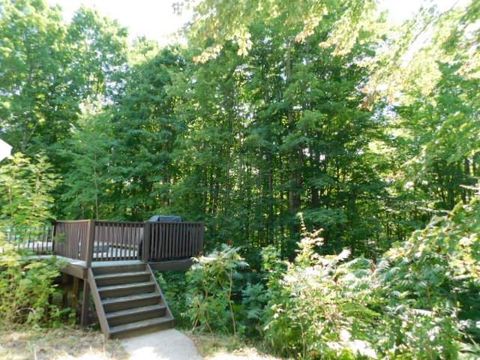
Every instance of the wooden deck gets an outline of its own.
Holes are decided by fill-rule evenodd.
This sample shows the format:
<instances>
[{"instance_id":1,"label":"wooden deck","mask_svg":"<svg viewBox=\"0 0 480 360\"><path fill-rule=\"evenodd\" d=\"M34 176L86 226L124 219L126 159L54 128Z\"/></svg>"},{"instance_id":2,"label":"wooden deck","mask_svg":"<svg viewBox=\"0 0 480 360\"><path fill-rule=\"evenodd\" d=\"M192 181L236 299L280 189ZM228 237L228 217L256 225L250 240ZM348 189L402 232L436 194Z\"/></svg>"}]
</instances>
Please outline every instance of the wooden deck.
<instances>
[{"instance_id":1,"label":"wooden deck","mask_svg":"<svg viewBox=\"0 0 480 360\"><path fill-rule=\"evenodd\" d=\"M72 291L74 299L81 298L81 325L87 325L91 297L95 306L95 311L103 333L107 336L121 337L156 329L168 328L174 326L174 320L164 296L155 278L153 270L170 271L186 270L192 265L192 257L199 255L203 247L204 226L200 223L182 222L163 223L149 222L120 222L89 220L77 221L57 221L52 228L47 228L43 231L31 232L26 239L24 233L17 237L11 230L6 238L18 248L28 250L37 257L57 256L65 265L61 268L64 275L73 279Z\"/></svg>"},{"instance_id":2,"label":"wooden deck","mask_svg":"<svg viewBox=\"0 0 480 360\"><path fill-rule=\"evenodd\" d=\"M56 257L65 264L62 270L63 273L82 279L86 279L88 270L86 261L72 259L57 255ZM188 269L192 264L192 258L186 258L188 259L170 260L158 262L150 262L148 263L153 270L158 271L183 271ZM139 260L123 260L121 261L100 261L92 262L90 267L93 268L105 266L117 266L121 267L133 263L137 263ZM37 255L36 258L49 257L53 255Z\"/></svg>"}]
</instances>

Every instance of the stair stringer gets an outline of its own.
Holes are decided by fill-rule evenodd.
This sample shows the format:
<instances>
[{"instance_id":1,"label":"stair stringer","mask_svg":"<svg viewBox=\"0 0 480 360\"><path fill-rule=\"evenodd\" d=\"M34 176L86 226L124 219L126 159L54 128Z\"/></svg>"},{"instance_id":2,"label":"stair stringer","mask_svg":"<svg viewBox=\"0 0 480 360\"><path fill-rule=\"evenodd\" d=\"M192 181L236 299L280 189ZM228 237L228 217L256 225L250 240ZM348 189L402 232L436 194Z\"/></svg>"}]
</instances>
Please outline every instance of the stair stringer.
<instances>
[{"instance_id":1,"label":"stair stringer","mask_svg":"<svg viewBox=\"0 0 480 360\"><path fill-rule=\"evenodd\" d=\"M89 268L87 274L87 279L91 292L97 316L102 332L107 338L112 338L114 330L109 324L109 322L102 298L100 294L99 288L97 284L95 275L92 268ZM145 271L149 274L151 282L154 284L155 292L160 298L165 307L165 313L164 317L171 319L171 327L175 326L175 320L169 307L165 297L151 268L148 263L144 263L145 265Z\"/></svg>"},{"instance_id":2,"label":"stair stringer","mask_svg":"<svg viewBox=\"0 0 480 360\"><path fill-rule=\"evenodd\" d=\"M95 307L96 312L100 325L102 331L104 335L108 338L110 337L110 328L107 320L106 315L98 289L93 272L92 268L89 267L87 277Z\"/></svg>"}]
</instances>

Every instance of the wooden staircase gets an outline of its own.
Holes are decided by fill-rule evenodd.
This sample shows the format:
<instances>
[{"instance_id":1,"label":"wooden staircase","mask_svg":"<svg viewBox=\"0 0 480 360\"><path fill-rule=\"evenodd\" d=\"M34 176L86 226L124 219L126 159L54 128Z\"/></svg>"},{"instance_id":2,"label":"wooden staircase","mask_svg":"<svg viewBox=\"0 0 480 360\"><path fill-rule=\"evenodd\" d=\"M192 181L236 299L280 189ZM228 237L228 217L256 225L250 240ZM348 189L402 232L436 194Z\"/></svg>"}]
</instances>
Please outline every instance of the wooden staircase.
<instances>
[{"instance_id":1,"label":"wooden staircase","mask_svg":"<svg viewBox=\"0 0 480 360\"><path fill-rule=\"evenodd\" d=\"M114 262L96 263L94 267L88 269L88 280L102 332L108 337L125 337L162 329L172 328L174 324L174 319L149 265L141 261Z\"/></svg>"}]
</instances>

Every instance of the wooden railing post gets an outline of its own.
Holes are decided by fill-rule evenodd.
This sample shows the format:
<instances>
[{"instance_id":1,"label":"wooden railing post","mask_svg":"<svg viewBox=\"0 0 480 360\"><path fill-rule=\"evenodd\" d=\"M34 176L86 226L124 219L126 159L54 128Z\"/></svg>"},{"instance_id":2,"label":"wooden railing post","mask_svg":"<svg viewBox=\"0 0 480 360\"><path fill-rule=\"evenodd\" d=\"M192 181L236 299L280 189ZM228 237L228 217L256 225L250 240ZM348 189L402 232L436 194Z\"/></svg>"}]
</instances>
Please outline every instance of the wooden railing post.
<instances>
[{"instance_id":1,"label":"wooden railing post","mask_svg":"<svg viewBox=\"0 0 480 360\"><path fill-rule=\"evenodd\" d=\"M88 223L88 227L86 243L86 258L85 260L87 269L91 267L91 262L92 264L94 246L95 236L95 220L89 220Z\"/></svg>"},{"instance_id":2,"label":"wooden railing post","mask_svg":"<svg viewBox=\"0 0 480 360\"><path fill-rule=\"evenodd\" d=\"M151 233L151 228L152 224L149 222L145 222L144 225L143 239L142 254L142 259L147 262L149 261L150 257L150 253Z\"/></svg>"}]
</instances>

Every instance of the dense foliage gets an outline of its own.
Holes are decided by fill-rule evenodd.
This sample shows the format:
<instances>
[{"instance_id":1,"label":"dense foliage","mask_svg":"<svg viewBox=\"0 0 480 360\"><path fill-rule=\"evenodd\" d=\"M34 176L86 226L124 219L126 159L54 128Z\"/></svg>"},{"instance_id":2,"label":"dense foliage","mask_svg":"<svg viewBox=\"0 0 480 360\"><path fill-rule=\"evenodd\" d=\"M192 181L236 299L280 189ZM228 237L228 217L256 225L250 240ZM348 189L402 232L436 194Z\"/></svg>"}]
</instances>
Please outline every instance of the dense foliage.
<instances>
[{"instance_id":1,"label":"dense foliage","mask_svg":"<svg viewBox=\"0 0 480 360\"><path fill-rule=\"evenodd\" d=\"M242 274L235 272L240 260L234 248L226 247L198 260L198 265L187 273L185 282L180 285L184 289L176 292L175 302L184 301L188 324L198 331L233 333L241 328L241 335L261 339L274 351L282 355L297 358L397 358L446 359L475 357L480 355L480 349L477 344L480 339L478 295L480 291L480 197L475 197L469 204L456 206L449 215L436 218L424 229L416 232L405 242L396 244L376 262L362 257L351 259L350 251L345 250L337 255L318 255L318 247L323 245L323 239L319 237L320 231L310 233L304 227L296 259L291 262L282 261L273 247L264 249L261 281L243 286ZM232 296L232 288L242 286L241 296ZM224 326L235 319L239 322L234 326ZM166 289L172 286L165 282ZM236 285L232 282L234 273Z\"/></svg>"},{"instance_id":2,"label":"dense foliage","mask_svg":"<svg viewBox=\"0 0 480 360\"><path fill-rule=\"evenodd\" d=\"M193 6L194 18L185 30L186 46L174 45L160 49L146 38L127 43L127 31L118 24L82 6L67 24L58 7L49 7L44 0L0 0L0 134L19 154L0 168L0 220L5 224L39 224L52 217L144 220L156 213L170 213L206 223L206 250L217 250L199 261L186 275L160 275L175 312L184 324L208 331L223 331L262 339L283 356L340 357L455 358L478 342L479 202L475 194L480 173L480 62L478 44L480 37L480 1L457 2L442 13L429 3L398 27L391 26L375 0L308 1L264 0L180 0L176 7ZM319 233L307 234L306 229L323 229L321 243ZM244 259L251 265L241 270ZM218 250L224 242L231 246Z\"/></svg>"},{"instance_id":3,"label":"dense foliage","mask_svg":"<svg viewBox=\"0 0 480 360\"><path fill-rule=\"evenodd\" d=\"M271 293L267 309L265 336L275 349L279 349L285 354L315 358L323 357L330 358L363 356L377 358L457 358L461 349L467 354L479 354L479 346L469 346L473 336L474 343L478 342L478 305L476 301L480 288L478 267L480 263L479 242L480 200L477 196L469 204L457 206L450 215L435 219L423 230L415 232L406 242L396 245L376 263L362 257L346 262L350 251L331 256L317 256L315 249L323 241L315 235L309 234L301 241L299 254Z\"/></svg>"},{"instance_id":4,"label":"dense foliage","mask_svg":"<svg viewBox=\"0 0 480 360\"><path fill-rule=\"evenodd\" d=\"M17 153L0 168L0 183L3 191L0 195L3 205L1 209L0 226L0 326L7 327L17 324L26 324L38 326L54 325L68 317L70 313L68 309L63 309L59 306L54 301L61 293L55 284L60 275L60 269L61 263L54 258L42 259L33 259L29 258L30 253L18 245L35 235L35 231L43 231L42 226L52 219L53 198L52 193L59 180L51 172L51 166L42 155L34 160ZM6 241L6 234L10 241Z\"/></svg>"},{"instance_id":5,"label":"dense foliage","mask_svg":"<svg viewBox=\"0 0 480 360\"><path fill-rule=\"evenodd\" d=\"M60 264L54 258L50 259L31 261L3 240L0 240L0 246L3 250L0 260L0 327L6 327L25 323L36 326L42 326L59 324L69 316L70 311L62 308L53 302L54 297L61 296L61 292L53 282L60 276Z\"/></svg>"},{"instance_id":6,"label":"dense foliage","mask_svg":"<svg viewBox=\"0 0 480 360\"><path fill-rule=\"evenodd\" d=\"M38 227L43 225L52 219L52 210L54 203L53 191L58 184L58 179L52 171L51 166L44 156L40 156L36 159L31 159L18 152L7 162L0 169L0 184L2 191L0 194L0 201L3 205L0 209L0 224L5 227L10 226L18 229L23 226Z\"/></svg>"},{"instance_id":7,"label":"dense foliage","mask_svg":"<svg viewBox=\"0 0 480 360\"><path fill-rule=\"evenodd\" d=\"M256 269L260 264L257 250L271 244L291 259L301 232L297 212L302 212L308 226L324 229L324 253L349 248L353 254L374 257L428 222L434 211L452 209L457 202L468 202L473 192L467 187L474 184L479 171L478 82L478 55L476 49L478 10L476 2L457 6L443 13L425 9L398 29L390 28L372 1L304 2L300 5L281 0L231 2L204 1L194 7L195 19L187 31L188 46L159 49L153 43L141 38L128 47L126 29L92 11L82 7L68 24L62 22L59 9L48 7L42 0L3 1L0 8L2 25L0 115L4 136L17 149L31 155L42 149L63 179L56 192L56 217L144 220L154 213L174 213L207 223L208 246L225 239L242 248Z\"/></svg>"}]
</instances>

